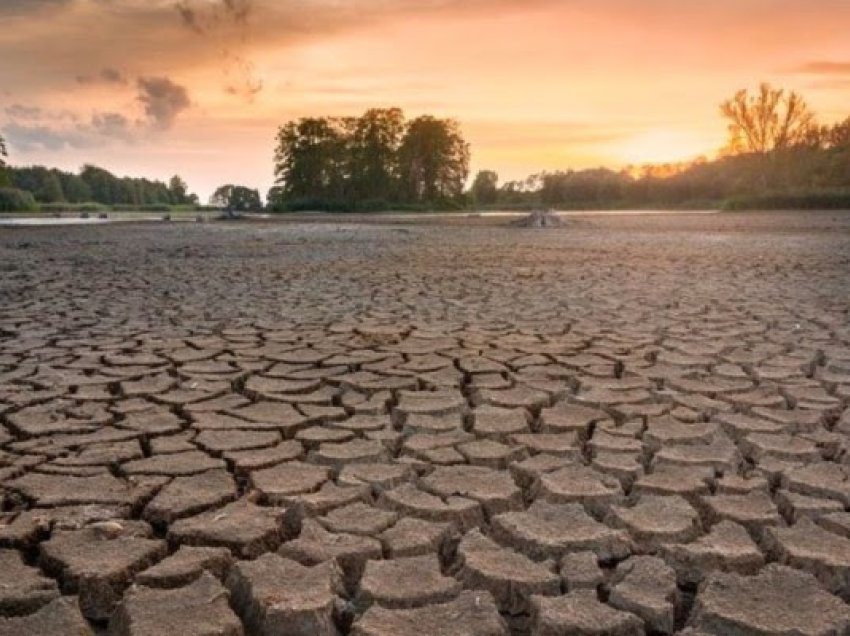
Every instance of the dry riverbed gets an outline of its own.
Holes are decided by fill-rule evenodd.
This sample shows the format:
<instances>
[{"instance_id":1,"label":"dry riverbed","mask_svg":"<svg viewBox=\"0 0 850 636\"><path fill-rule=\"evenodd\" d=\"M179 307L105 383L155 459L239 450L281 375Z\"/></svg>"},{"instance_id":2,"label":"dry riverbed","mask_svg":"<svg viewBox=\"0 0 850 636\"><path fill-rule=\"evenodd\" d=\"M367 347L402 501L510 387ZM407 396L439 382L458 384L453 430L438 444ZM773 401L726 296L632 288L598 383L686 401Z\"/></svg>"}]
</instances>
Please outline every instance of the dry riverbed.
<instances>
[{"instance_id":1,"label":"dry riverbed","mask_svg":"<svg viewBox=\"0 0 850 636\"><path fill-rule=\"evenodd\" d=\"M0 635L107 633L117 635L438 634L841 634L850 628L850 213L758 213L570 217L561 228L517 230L498 218L292 217L287 220L191 224L160 223L0 229Z\"/></svg>"}]
</instances>

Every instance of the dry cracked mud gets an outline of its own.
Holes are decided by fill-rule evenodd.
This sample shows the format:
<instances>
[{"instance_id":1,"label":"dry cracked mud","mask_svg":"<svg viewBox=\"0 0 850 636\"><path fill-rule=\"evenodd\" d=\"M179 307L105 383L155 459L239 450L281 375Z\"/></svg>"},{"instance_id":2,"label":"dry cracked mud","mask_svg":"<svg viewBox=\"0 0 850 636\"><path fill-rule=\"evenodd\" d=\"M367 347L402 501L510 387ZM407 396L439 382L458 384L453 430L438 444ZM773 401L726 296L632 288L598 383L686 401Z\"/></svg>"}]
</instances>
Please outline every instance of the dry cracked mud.
<instances>
[{"instance_id":1,"label":"dry cracked mud","mask_svg":"<svg viewBox=\"0 0 850 636\"><path fill-rule=\"evenodd\" d=\"M765 214L592 216L546 230L518 229L484 218L294 217L288 221L6 229L0 239L0 635L390 635L416 633L466 636L594 634L850 634L850 214Z\"/></svg>"}]
</instances>

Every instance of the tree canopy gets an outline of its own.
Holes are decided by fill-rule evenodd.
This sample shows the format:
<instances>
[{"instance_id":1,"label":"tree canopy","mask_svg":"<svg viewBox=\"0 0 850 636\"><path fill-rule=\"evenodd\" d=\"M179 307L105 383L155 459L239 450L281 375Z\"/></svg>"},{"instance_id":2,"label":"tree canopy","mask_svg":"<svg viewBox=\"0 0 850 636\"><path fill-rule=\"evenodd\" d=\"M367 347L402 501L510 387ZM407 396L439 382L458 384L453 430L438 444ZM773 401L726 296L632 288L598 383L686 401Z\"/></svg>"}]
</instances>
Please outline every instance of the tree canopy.
<instances>
[{"instance_id":1,"label":"tree canopy","mask_svg":"<svg viewBox=\"0 0 850 636\"><path fill-rule=\"evenodd\" d=\"M439 207L461 203L468 171L469 148L456 121L425 116L407 122L402 111L397 108L367 110L361 117L307 117L286 123L277 132L275 154L275 184L268 196L270 206L276 209L377 209L393 205L418 205Z\"/></svg>"},{"instance_id":2,"label":"tree canopy","mask_svg":"<svg viewBox=\"0 0 850 636\"><path fill-rule=\"evenodd\" d=\"M496 203L498 196L498 175L495 171L489 170L482 170L477 173L470 190L474 203L481 205L488 205Z\"/></svg>"},{"instance_id":3,"label":"tree canopy","mask_svg":"<svg viewBox=\"0 0 850 636\"><path fill-rule=\"evenodd\" d=\"M218 187L210 199L210 204L214 206L222 208L230 212L237 212L256 211L262 209L262 202L257 190L242 186L229 184Z\"/></svg>"},{"instance_id":4,"label":"tree canopy","mask_svg":"<svg viewBox=\"0 0 850 636\"><path fill-rule=\"evenodd\" d=\"M5 171L6 165L7 151L4 138L0 134L0 186L5 186L8 182L8 178Z\"/></svg>"},{"instance_id":5,"label":"tree canopy","mask_svg":"<svg viewBox=\"0 0 850 636\"><path fill-rule=\"evenodd\" d=\"M495 200L481 193L489 192L492 173L483 170L473 183L470 192L476 204L494 207L533 207L544 206L565 208L690 207L752 205L799 207L850 207L850 117L832 125L820 125L800 94L762 84L755 92L742 90L721 104L721 113L729 122L729 137L718 158L712 162L702 157L689 162L632 166L619 170L600 168L539 173L518 181L509 181L498 187Z\"/></svg>"},{"instance_id":6,"label":"tree canopy","mask_svg":"<svg viewBox=\"0 0 850 636\"><path fill-rule=\"evenodd\" d=\"M765 153L805 144L817 136L818 131L814 122L815 118L802 96L795 92L773 87L767 83L762 83L757 91L752 94L746 89L740 90L731 98L723 102L720 107L721 113L728 121L729 137L726 150L734 155L744 152Z\"/></svg>"},{"instance_id":7,"label":"tree canopy","mask_svg":"<svg viewBox=\"0 0 850 636\"><path fill-rule=\"evenodd\" d=\"M172 178L168 185L161 181L143 178L119 177L104 169L93 165L85 165L78 174L41 166L9 167L5 170L12 186L31 193L37 202L42 204L79 203L91 202L106 205L135 207L150 206L189 205L197 203L197 196L188 193L186 184L180 177Z\"/></svg>"}]
</instances>

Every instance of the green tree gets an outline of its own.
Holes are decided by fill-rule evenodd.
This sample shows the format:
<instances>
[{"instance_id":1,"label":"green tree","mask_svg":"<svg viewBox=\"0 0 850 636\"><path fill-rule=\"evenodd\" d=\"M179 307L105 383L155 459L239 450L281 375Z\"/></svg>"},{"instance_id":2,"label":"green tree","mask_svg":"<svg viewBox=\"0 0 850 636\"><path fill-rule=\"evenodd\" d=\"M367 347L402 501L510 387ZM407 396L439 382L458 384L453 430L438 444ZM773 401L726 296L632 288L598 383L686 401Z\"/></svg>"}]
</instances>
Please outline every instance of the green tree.
<instances>
[{"instance_id":1,"label":"green tree","mask_svg":"<svg viewBox=\"0 0 850 636\"><path fill-rule=\"evenodd\" d=\"M769 83L762 83L756 93L752 94L746 89L738 91L732 98L722 102L720 109L722 116L728 120L729 136L726 151L730 154L738 154L743 152L766 153L803 144L812 138L812 131L815 126L814 116L802 96L793 91L787 92L783 89L774 89Z\"/></svg>"},{"instance_id":2,"label":"green tree","mask_svg":"<svg viewBox=\"0 0 850 636\"><path fill-rule=\"evenodd\" d=\"M110 204L121 203L125 197L126 191L118 179L109 172L101 168L91 165L85 165L80 172L81 179L85 182L89 189L93 201L104 204Z\"/></svg>"},{"instance_id":3,"label":"green tree","mask_svg":"<svg viewBox=\"0 0 850 636\"><path fill-rule=\"evenodd\" d=\"M395 196L398 171L398 160L397 155L404 131L404 115L400 108L370 109L356 120L353 128L351 177L353 182L352 189L352 196L357 199L388 200Z\"/></svg>"},{"instance_id":4,"label":"green tree","mask_svg":"<svg viewBox=\"0 0 850 636\"><path fill-rule=\"evenodd\" d=\"M309 199L339 201L343 200L346 190L346 183L350 170L350 131L353 126L353 120L345 118L303 118L280 127L278 133L275 154L275 184L283 188L286 199Z\"/></svg>"},{"instance_id":5,"label":"green tree","mask_svg":"<svg viewBox=\"0 0 850 636\"><path fill-rule=\"evenodd\" d=\"M37 210L37 205L35 200L30 192L14 188L0 187L0 212L28 212Z\"/></svg>"},{"instance_id":6,"label":"green tree","mask_svg":"<svg viewBox=\"0 0 850 636\"><path fill-rule=\"evenodd\" d=\"M225 209L229 213L261 210L262 204L258 191L242 186L228 184L218 187L210 199L211 205Z\"/></svg>"},{"instance_id":7,"label":"green tree","mask_svg":"<svg viewBox=\"0 0 850 636\"><path fill-rule=\"evenodd\" d=\"M184 205L190 203L190 196L188 192L188 185L179 175L175 175L169 180L168 189L170 202L175 205Z\"/></svg>"},{"instance_id":8,"label":"green tree","mask_svg":"<svg viewBox=\"0 0 850 636\"><path fill-rule=\"evenodd\" d=\"M58 176L54 171L49 171L45 169L41 174L41 182L39 190L34 193L39 202L50 203L65 202L66 200L61 184L61 181Z\"/></svg>"},{"instance_id":9,"label":"green tree","mask_svg":"<svg viewBox=\"0 0 850 636\"><path fill-rule=\"evenodd\" d=\"M56 170L49 170L42 166L34 166L9 169L12 184L17 188L31 193L38 202L47 203L64 202L65 198L60 179Z\"/></svg>"},{"instance_id":10,"label":"green tree","mask_svg":"<svg viewBox=\"0 0 850 636\"><path fill-rule=\"evenodd\" d=\"M498 174L490 170L483 170L478 172L473 182L471 189L472 197L476 204L483 205L490 205L496 203L498 196Z\"/></svg>"},{"instance_id":11,"label":"green tree","mask_svg":"<svg viewBox=\"0 0 850 636\"><path fill-rule=\"evenodd\" d=\"M399 151L400 183L403 194L408 201L415 203L441 204L460 200L469 169L469 147L461 135L458 122L448 119L440 119L430 116L422 116L408 123Z\"/></svg>"},{"instance_id":12,"label":"green tree","mask_svg":"<svg viewBox=\"0 0 850 636\"><path fill-rule=\"evenodd\" d=\"M82 203L92 200L91 190L85 181L78 175L57 170L56 172L61 182L63 192L68 202L73 203Z\"/></svg>"}]
</instances>

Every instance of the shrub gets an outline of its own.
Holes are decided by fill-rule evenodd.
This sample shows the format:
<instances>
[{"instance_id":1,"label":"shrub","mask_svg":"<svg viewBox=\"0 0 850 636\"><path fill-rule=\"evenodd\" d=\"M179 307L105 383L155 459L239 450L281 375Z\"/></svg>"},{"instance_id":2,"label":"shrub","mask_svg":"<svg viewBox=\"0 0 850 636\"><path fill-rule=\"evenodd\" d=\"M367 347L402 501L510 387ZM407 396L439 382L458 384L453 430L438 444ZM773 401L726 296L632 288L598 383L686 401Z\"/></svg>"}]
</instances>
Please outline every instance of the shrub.
<instances>
[{"instance_id":1,"label":"shrub","mask_svg":"<svg viewBox=\"0 0 850 636\"><path fill-rule=\"evenodd\" d=\"M732 211L757 210L850 210L850 191L827 191L823 192L783 193L737 197L727 200L722 209Z\"/></svg>"},{"instance_id":2,"label":"shrub","mask_svg":"<svg viewBox=\"0 0 850 636\"><path fill-rule=\"evenodd\" d=\"M76 204L63 202L59 203L45 203L39 204L39 210L42 212L73 212L76 208Z\"/></svg>"},{"instance_id":3,"label":"shrub","mask_svg":"<svg viewBox=\"0 0 850 636\"><path fill-rule=\"evenodd\" d=\"M38 210L38 206L32 194L29 192L13 188L0 188L0 211L7 212L29 212Z\"/></svg>"},{"instance_id":4,"label":"shrub","mask_svg":"<svg viewBox=\"0 0 850 636\"><path fill-rule=\"evenodd\" d=\"M44 203L39 206L39 210L43 212L105 212L109 210L109 206L93 202L81 203L72 203L62 202L60 203Z\"/></svg>"}]
</instances>

